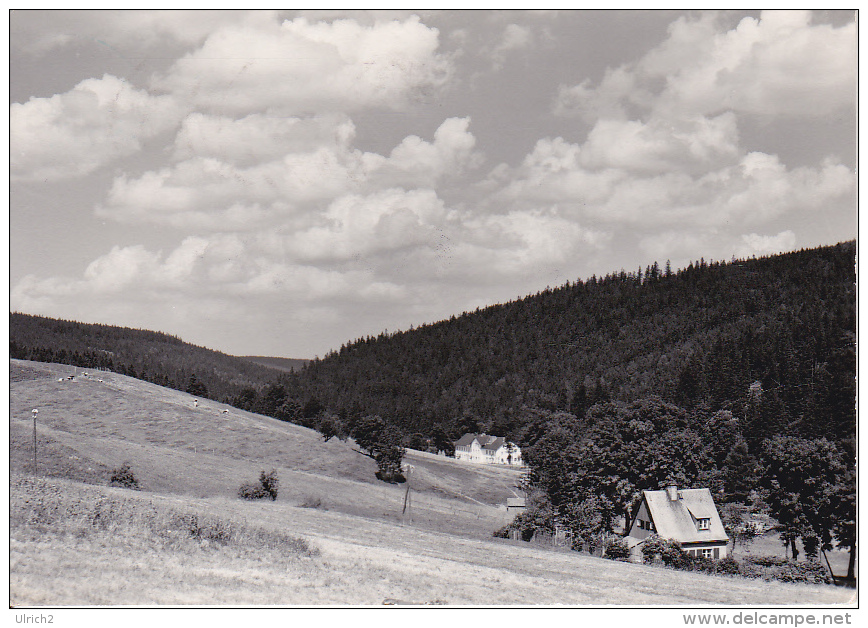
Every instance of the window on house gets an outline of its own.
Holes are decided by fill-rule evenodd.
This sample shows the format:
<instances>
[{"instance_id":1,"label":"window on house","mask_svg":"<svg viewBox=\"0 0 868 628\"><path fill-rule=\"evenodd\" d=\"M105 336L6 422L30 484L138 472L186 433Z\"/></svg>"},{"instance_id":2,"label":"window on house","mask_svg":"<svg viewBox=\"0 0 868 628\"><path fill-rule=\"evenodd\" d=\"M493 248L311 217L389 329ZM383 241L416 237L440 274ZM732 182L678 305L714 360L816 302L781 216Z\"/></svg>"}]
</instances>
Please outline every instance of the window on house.
<instances>
[{"instance_id":1,"label":"window on house","mask_svg":"<svg viewBox=\"0 0 868 628\"><path fill-rule=\"evenodd\" d=\"M702 557L706 559L708 559L712 558L712 551L711 547L706 549L702 549Z\"/></svg>"},{"instance_id":2,"label":"window on house","mask_svg":"<svg viewBox=\"0 0 868 628\"><path fill-rule=\"evenodd\" d=\"M710 528L710 518L701 518L699 519L698 520L698 529L701 530L709 530Z\"/></svg>"},{"instance_id":3,"label":"window on house","mask_svg":"<svg viewBox=\"0 0 868 628\"><path fill-rule=\"evenodd\" d=\"M651 531L655 531L655 527L653 523L654 522L649 521L647 525L647 529Z\"/></svg>"},{"instance_id":4,"label":"window on house","mask_svg":"<svg viewBox=\"0 0 868 628\"><path fill-rule=\"evenodd\" d=\"M640 529L645 529L645 523L643 520L639 519L638 521L638 525Z\"/></svg>"}]
</instances>

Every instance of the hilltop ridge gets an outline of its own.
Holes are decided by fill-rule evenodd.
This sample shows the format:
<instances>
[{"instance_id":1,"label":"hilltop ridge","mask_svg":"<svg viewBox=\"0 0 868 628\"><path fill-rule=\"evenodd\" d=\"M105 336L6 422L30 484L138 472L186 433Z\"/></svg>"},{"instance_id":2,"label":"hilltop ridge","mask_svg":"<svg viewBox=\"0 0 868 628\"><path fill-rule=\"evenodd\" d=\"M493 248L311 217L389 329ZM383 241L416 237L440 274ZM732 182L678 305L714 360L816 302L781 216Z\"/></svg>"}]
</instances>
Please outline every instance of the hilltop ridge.
<instances>
[{"instance_id":1,"label":"hilltop ridge","mask_svg":"<svg viewBox=\"0 0 868 628\"><path fill-rule=\"evenodd\" d=\"M231 357L155 332L62 321L16 313L10 314L10 354L13 358L62 362L110 370L310 427L317 427L324 412L347 418L378 414L407 437L431 436L439 429L454 440L467 432L485 432L519 439L538 411L579 414L601 400L631 401L654 395L684 407L741 412L751 389L763 390L764 417L773 417L773 430L826 437L838 442L852 439L855 423L855 334L856 328L855 241L834 245L761 258L709 263L702 259L677 272L658 265L570 282L521 299L476 310L406 331L358 339L298 369L295 361Z\"/></svg>"},{"instance_id":2,"label":"hilltop ridge","mask_svg":"<svg viewBox=\"0 0 868 628\"><path fill-rule=\"evenodd\" d=\"M841 440L852 436L855 424L856 245L854 241L763 258L709 263L702 259L677 272L655 264L631 273L623 271L544 290L522 299L477 310L407 331L358 339L314 362L288 379L290 396L311 399L339 414L380 414L410 432L428 433L437 425L455 438L468 431L517 436L533 419L533 409L579 415L599 400L630 401L656 395L684 407L739 412L751 386L760 386L768 411L783 428Z\"/></svg>"}]
</instances>

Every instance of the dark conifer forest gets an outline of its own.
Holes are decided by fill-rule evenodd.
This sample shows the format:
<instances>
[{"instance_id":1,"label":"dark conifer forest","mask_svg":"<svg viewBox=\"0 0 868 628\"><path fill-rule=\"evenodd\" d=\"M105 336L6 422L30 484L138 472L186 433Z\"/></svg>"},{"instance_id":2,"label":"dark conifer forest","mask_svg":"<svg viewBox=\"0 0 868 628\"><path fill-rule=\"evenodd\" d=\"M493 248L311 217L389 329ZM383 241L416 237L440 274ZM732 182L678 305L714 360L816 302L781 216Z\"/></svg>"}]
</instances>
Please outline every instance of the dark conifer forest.
<instances>
[{"instance_id":1,"label":"dark conifer forest","mask_svg":"<svg viewBox=\"0 0 868 628\"><path fill-rule=\"evenodd\" d=\"M624 271L544 290L526 298L479 310L403 332L359 339L312 363L289 379L290 394L303 401L312 400L334 412L381 415L407 432L430 434L436 425L456 438L466 431L481 430L518 439L534 416L532 409L581 415L598 401L630 402L653 395L685 408L708 411L729 410L744 419L747 437L758 440L777 433L843 440L853 437L855 422L856 307L855 242L847 243L764 258L710 263L700 260L677 272L654 265L631 272Z\"/></svg>"}]
</instances>

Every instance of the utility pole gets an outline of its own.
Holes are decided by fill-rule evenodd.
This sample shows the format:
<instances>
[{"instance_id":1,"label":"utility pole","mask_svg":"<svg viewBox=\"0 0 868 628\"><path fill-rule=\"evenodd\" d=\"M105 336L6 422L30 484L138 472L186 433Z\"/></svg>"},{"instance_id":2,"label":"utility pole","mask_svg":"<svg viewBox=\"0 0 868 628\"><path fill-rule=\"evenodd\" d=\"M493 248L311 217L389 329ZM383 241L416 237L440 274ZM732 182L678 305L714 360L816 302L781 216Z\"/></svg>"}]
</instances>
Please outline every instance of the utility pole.
<instances>
[{"instance_id":1,"label":"utility pole","mask_svg":"<svg viewBox=\"0 0 868 628\"><path fill-rule=\"evenodd\" d=\"M33 429L33 451L34 471L34 475L38 475L37 452L37 440L36 421L38 413L37 409L32 409Z\"/></svg>"},{"instance_id":2,"label":"utility pole","mask_svg":"<svg viewBox=\"0 0 868 628\"><path fill-rule=\"evenodd\" d=\"M404 522L403 520L405 516L411 524L413 523L412 516L412 507L411 484L412 470L415 468L407 463L406 468L407 473L406 478L406 483L407 485L405 494L404 505L402 513L402 525Z\"/></svg>"}]
</instances>

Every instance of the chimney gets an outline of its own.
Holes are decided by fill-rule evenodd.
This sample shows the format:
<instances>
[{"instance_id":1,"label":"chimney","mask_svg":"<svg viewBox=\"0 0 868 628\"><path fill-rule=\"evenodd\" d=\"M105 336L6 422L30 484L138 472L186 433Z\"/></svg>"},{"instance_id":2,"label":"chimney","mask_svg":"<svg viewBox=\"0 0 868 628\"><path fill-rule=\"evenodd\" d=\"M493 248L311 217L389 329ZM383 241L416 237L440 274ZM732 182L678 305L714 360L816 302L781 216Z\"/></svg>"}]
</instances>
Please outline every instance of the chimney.
<instances>
[{"instance_id":1,"label":"chimney","mask_svg":"<svg viewBox=\"0 0 868 628\"><path fill-rule=\"evenodd\" d=\"M679 500L677 485L669 485L666 489L667 494L669 501L674 502Z\"/></svg>"}]
</instances>

